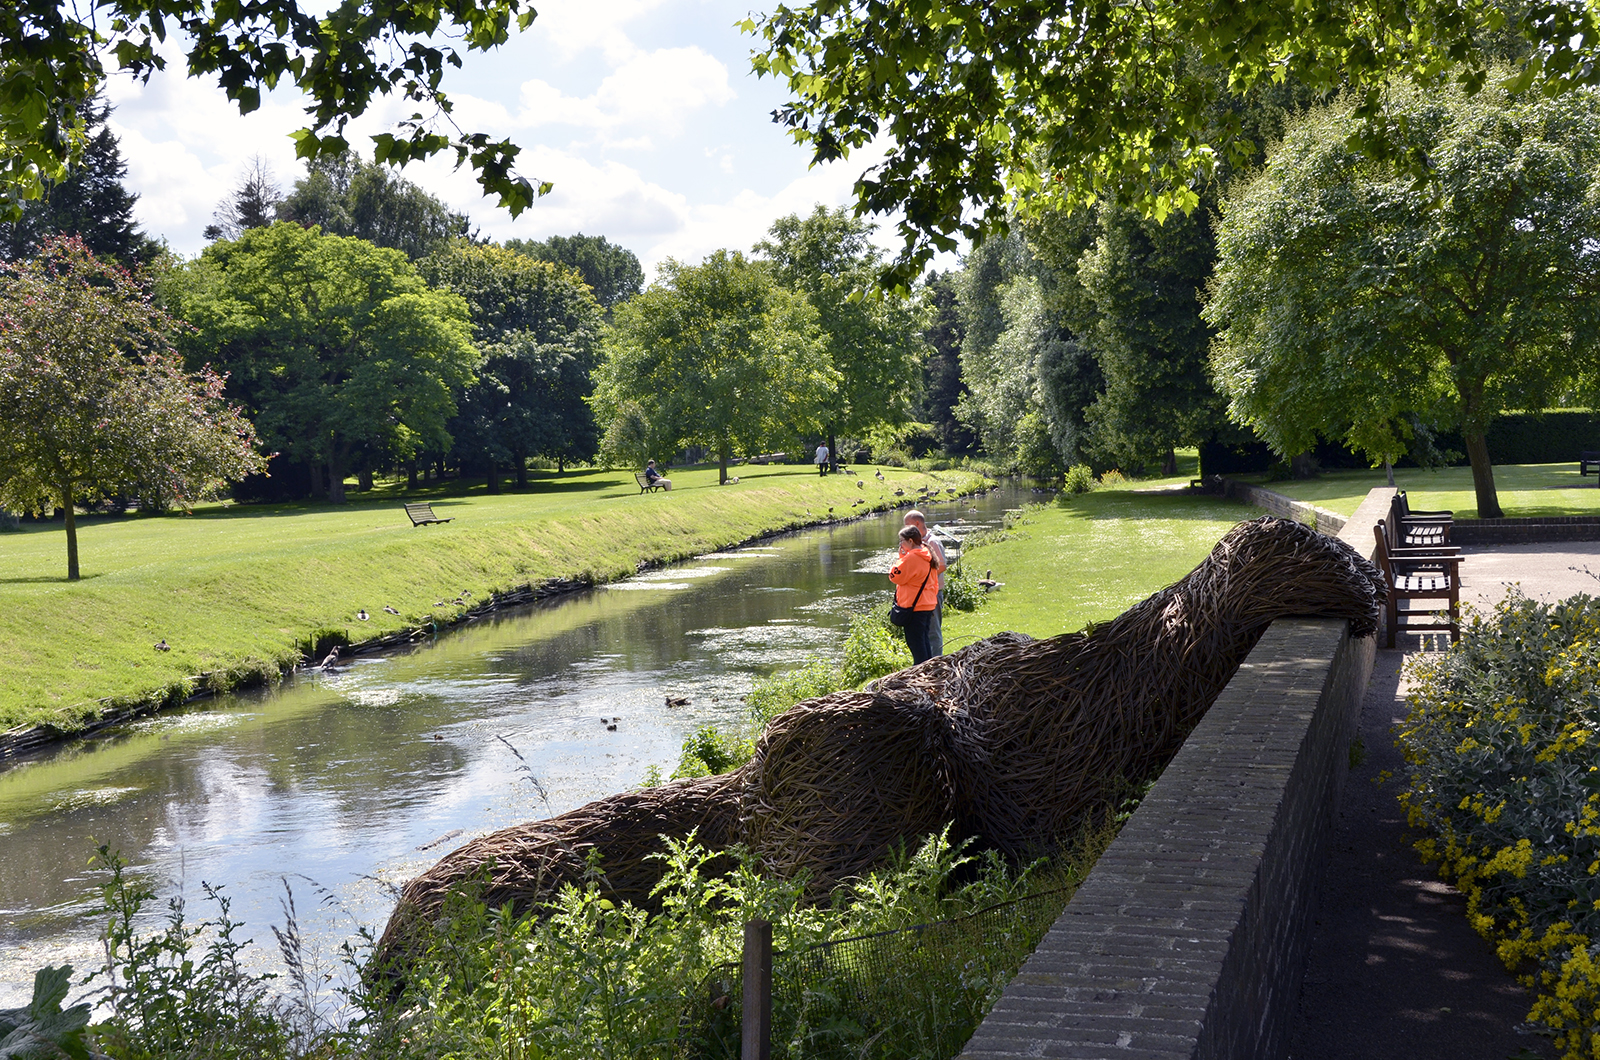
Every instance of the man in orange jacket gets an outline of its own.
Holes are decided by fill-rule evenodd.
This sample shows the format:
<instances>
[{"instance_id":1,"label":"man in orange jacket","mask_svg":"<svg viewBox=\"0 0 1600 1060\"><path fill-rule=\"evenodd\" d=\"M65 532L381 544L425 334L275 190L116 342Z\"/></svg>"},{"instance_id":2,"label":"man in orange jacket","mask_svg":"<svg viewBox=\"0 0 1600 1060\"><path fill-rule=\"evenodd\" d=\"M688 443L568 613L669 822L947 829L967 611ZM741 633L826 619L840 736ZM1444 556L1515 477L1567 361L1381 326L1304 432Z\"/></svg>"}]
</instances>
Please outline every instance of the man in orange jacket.
<instances>
[{"instance_id":1,"label":"man in orange jacket","mask_svg":"<svg viewBox=\"0 0 1600 1060\"><path fill-rule=\"evenodd\" d=\"M896 588L896 603L911 613L904 627L908 644L915 663L921 663L934 655L930 637L930 625L937 605L938 593L937 567L931 553L923 544L921 532L914 526L904 526L899 535L899 557L888 573Z\"/></svg>"}]
</instances>

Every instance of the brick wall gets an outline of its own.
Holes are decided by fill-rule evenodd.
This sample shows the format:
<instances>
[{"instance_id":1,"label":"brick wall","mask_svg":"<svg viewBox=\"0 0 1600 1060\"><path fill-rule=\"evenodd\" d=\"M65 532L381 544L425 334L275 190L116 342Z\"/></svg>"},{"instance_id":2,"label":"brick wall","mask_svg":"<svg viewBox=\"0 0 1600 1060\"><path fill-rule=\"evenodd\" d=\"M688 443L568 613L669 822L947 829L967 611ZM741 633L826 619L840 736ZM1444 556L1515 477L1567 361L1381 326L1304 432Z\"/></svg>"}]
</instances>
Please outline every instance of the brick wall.
<instances>
[{"instance_id":1,"label":"brick wall","mask_svg":"<svg viewBox=\"0 0 1600 1060\"><path fill-rule=\"evenodd\" d=\"M1272 624L964 1049L967 1060L1052 1056L1083 1060L1143 1058L1274 1058L1281 1054L1302 975L1317 873L1331 828L1376 644L1372 638L1350 640L1343 620L1287 619ZM1373 524L1387 512L1393 490L1374 490L1341 529L1340 536L1370 555Z\"/></svg>"},{"instance_id":2,"label":"brick wall","mask_svg":"<svg viewBox=\"0 0 1600 1060\"><path fill-rule=\"evenodd\" d=\"M1537 542L1582 541L1600 540L1600 517L1587 516L1485 519L1458 519L1453 522L1451 544L1467 546Z\"/></svg>"},{"instance_id":3,"label":"brick wall","mask_svg":"<svg viewBox=\"0 0 1600 1060\"><path fill-rule=\"evenodd\" d=\"M1304 502L1295 500L1275 491L1230 479L1224 479L1224 495L1254 505L1280 517L1313 524L1320 533L1338 535L1346 525L1346 518L1338 513Z\"/></svg>"}]
</instances>

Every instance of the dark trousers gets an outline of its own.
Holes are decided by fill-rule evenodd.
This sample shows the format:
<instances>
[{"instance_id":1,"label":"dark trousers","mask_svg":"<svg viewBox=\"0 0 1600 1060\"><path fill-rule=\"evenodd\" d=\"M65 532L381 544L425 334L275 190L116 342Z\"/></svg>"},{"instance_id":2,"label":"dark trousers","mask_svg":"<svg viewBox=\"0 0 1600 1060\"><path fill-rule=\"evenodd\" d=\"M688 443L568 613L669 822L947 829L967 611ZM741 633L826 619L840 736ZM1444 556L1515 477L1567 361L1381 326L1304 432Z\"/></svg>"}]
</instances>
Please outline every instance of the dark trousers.
<instances>
[{"instance_id":1,"label":"dark trousers","mask_svg":"<svg viewBox=\"0 0 1600 1060\"><path fill-rule=\"evenodd\" d=\"M914 663L921 663L935 655L931 637L932 631L932 621L935 614L933 610L911 612L904 629L908 646L911 652Z\"/></svg>"}]
</instances>

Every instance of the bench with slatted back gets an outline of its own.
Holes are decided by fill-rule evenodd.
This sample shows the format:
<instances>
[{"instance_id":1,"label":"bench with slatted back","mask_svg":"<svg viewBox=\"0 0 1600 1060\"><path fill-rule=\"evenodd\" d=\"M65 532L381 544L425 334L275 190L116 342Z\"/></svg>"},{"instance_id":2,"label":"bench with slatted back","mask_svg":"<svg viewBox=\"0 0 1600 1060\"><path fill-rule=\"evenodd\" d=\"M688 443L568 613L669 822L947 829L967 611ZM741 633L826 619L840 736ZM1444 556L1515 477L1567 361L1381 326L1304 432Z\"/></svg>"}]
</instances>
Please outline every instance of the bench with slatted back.
<instances>
[{"instance_id":1,"label":"bench with slatted back","mask_svg":"<svg viewBox=\"0 0 1600 1060\"><path fill-rule=\"evenodd\" d=\"M1459 641L1459 585L1461 556L1454 549L1444 550L1390 548L1389 531L1383 520L1374 526L1379 564L1389 589L1386 601L1386 648L1394 649L1396 634L1403 629L1420 630L1448 630L1453 643ZM1432 611L1399 608L1400 600L1442 600L1446 606Z\"/></svg>"},{"instance_id":2,"label":"bench with slatted back","mask_svg":"<svg viewBox=\"0 0 1600 1060\"><path fill-rule=\"evenodd\" d=\"M640 488L641 494L658 490L666 491L667 486L660 480L652 481L642 472L635 472L636 480Z\"/></svg>"},{"instance_id":3,"label":"bench with slatted back","mask_svg":"<svg viewBox=\"0 0 1600 1060\"><path fill-rule=\"evenodd\" d=\"M1592 471L1597 472L1597 478L1600 478L1600 451L1583 451L1580 455L1580 476L1586 476Z\"/></svg>"},{"instance_id":4,"label":"bench with slatted back","mask_svg":"<svg viewBox=\"0 0 1600 1060\"><path fill-rule=\"evenodd\" d=\"M1428 547L1448 545L1453 521L1453 513L1449 511L1434 511L1418 512L1410 509L1405 491L1398 491L1392 501L1388 521L1389 528L1388 537L1390 547Z\"/></svg>"},{"instance_id":5,"label":"bench with slatted back","mask_svg":"<svg viewBox=\"0 0 1600 1060\"><path fill-rule=\"evenodd\" d=\"M408 503L404 505L406 512L410 518L414 527L424 525L436 523L449 523L453 518L439 518L433 512L429 503Z\"/></svg>"}]
</instances>

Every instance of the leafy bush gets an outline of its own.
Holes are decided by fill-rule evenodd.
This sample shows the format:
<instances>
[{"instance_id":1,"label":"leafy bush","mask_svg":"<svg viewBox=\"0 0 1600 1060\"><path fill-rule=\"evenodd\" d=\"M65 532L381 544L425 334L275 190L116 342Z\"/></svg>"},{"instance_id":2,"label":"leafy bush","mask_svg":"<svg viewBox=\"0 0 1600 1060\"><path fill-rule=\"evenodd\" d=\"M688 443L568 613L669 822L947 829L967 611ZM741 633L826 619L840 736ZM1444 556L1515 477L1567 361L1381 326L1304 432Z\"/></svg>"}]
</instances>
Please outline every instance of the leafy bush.
<instances>
[{"instance_id":1,"label":"leafy bush","mask_svg":"<svg viewBox=\"0 0 1600 1060\"><path fill-rule=\"evenodd\" d=\"M840 668L842 688L858 688L867 682L908 667L913 661L902 632L887 623L887 606L872 610L859 613L851 619L845 642L845 654Z\"/></svg>"},{"instance_id":2,"label":"leafy bush","mask_svg":"<svg viewBox=\"0 0 1600 1060\"><path fill-rule=\"evenodd\" d=\"M1600 1055L1600 764L1600 600L1582 594L1550 606L1513 592L1490 616L1474 615L1465 625L1457 649L1418 663L1413 670L1416 688L1400 740L1408 763L1408 785L1402 797L1412 824L1432 833L1418 844L1418 851L1467 896L1470 922L1537 997L1529 1018L1550 1028L1568 1060Z\"/></svg>"},{"instance_id":3,"label":"leafy bush","mask_svg":"<svg viewBox=\"0 0 1600 1060\"><path fill-rule=\"evenodd\" d=\"M29 1004L25 1007L0 1010L0 1056L25 1060L32 1057L51 1058L64 1055L74 1060L89 1060L91 1054L84 1038L90 1015L90 1005L78 1004L64 1011L61 1004L69 990L72 969L69 965L60 967L49 966L36 972L33 993Z\"/></svg>"},{"instance_id":4,"label":"leafy bush","mask_svg":"<svg viewBox=\"0 0 1600 1060\"><path fill-rule=\"evenodd\" d=\"M1113 468L1106 471L1099 476L1098 485L1103 488L1110 488L1126 484L1129 480L1120 470Z\"/></svg>"},{"instance_id":5,"label":"leafy bush","mask_svg":"<svg viewBox=\"0 0 1600 1060\"><path fill-rule=\"evenodd\" d=\"M980 589L963 564L958 563L946 572L944 605L948 608L964 612L972 612L985 603L988 597Z\"/></svg>"},{"instance_id":6,"label":"leafy bush","mask_svg":"<svg viewBox=\"0 0 1600 1060\"><path fill-rule=\"evenodd\" d=\"M709 725L698 729L685 740L681 748L679 763L672 775L673 780L720 774L736 769L749 761L753 754L758 731L750 727L741 732L731 732Z\"/></svg>"},{"instance_id":7,"label":"leafy bush","mask_svg":"<svg viewBox=\"0 0 1600 1060\"><path fill-rule=\"evenodd\" d=\"M758 726L762 726L801 701L834 692L845 686L839 667L817 660L797 669L759 679L746 699L752 719Z\"/></svg>"},{"instance_id":8,"label":"leafy bush","mask_svg":"<svg viewBox=\"0 0 1600 1060\"><path fill-rule=\"evenodd\" d=\"M1095 479L1093 471L1088 465L1078 464L1069 468L1064 477L1063 490L1069 494L1080 494L1092 491L1095 487Z\"/></svg>"}]
</instances>

